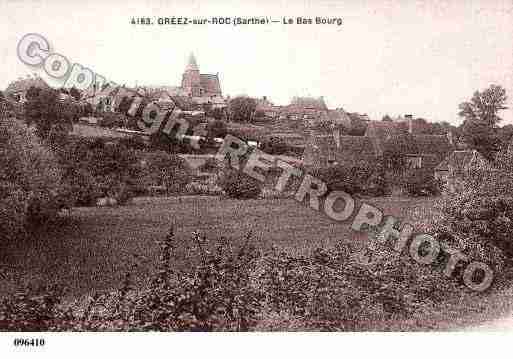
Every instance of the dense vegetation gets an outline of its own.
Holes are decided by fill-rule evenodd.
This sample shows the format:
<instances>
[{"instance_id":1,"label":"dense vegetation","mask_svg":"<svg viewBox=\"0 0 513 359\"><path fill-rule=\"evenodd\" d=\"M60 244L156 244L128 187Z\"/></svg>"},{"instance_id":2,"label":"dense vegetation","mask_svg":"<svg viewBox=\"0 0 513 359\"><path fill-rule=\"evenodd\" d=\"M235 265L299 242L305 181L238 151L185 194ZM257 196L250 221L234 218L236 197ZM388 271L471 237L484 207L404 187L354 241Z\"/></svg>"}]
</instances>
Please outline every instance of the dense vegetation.
<instances>
[{"instance_id":1,"label":"dense vegetation","mask_svg":"<svg viewBox=\"0 0 513 359\"><path fill-rule=\"evenodd\" d=\"M0 220L2 230L0 234L0 238L16 238L23 235L24 231L36 225L44 223L53 219L60 208L63 197L61 182L62 174L56 158L52 152L42 145L38 137L23 124L15 119L0 119Z\"/></svg>"},{"instance_id":2,"label":"dense vegetation","mask_svg":"<svg viewBox=\"0 0 513 359\"><path fill-rule=\"evenodd\" d=\"M455 281L442 277L441 272L429 267L420 267L408 258L394 255L385 249L378 250L371 263L353 256L345 243L331 249L316 249L306 256L292 256L274 248L263 250L257 248L250 233L241 240L211 239L194 232L191 239L195 247L194 253L187 253L187 264L182 271L170 265L180 259L172 228L169 234L159 242L160 250L159 267L143 287L135 288L130 270L116 292L101 293L71 301L64 301L59 288L25 289L15 296L7 298L1 303L0 320L2 330L124 330L147 331L241 331L264 330L361 330L386 327L395 321L411 317L421 308L433 307L447 298L460 296L468 290Z\"/></svg>"}]
</instances>

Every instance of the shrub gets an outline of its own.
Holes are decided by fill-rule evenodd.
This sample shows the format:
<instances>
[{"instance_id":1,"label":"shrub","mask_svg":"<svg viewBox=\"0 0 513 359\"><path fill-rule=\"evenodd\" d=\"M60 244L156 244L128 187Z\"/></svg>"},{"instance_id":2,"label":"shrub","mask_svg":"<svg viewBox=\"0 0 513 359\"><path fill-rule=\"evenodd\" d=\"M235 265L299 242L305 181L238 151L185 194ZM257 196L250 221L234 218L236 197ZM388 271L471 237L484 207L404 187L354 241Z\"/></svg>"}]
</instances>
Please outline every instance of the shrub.
<instances>
[{"instance_id":1,"label":"shrub","mask_svg":"<svg viewBox=\"0 0 513 359\"><path fill-rule=\"evenodd\" d=\"M442 218L440 234L442 238L458 246L462 246L469 250L469 254L476 260L484 260L498 271L503 270L504 258L513 259L513 198L498 196L489 197L481 196L475 191L469 192L450 197L443 201L440 207Z\"/></svg>"},{"instance_id":2,"label":"shrub","mask_svg":"<svg viewBox=\"0 0 513 359\"><path fill-rule=\"evenodd\" d=\"M272 137L268 139L262 144L261 150L266 153L268 154L275 155L282 155L286 154L290 152L290 149L288 145L285 141L285 140L280 137Z\"/></svg>"},{"instance_id":3,"label":"shrub","mask_svg":"<svg viewBox=\"0 0 513 359\"><path fill-rule=\"evenodd\" d=\"M67 191L74 205L85 206L94 205L97 199L103 197L115 197L119 203L125 203L133 196L142 176L142 171L136 151L127 147L123 144L117 143L107 143L103 140L72 139L68 144L58 150L60 164L63 169L63 176Z\"/></svg>"},{"instance_id":4,"label":"shrub","mask_svg":"<svg viewBox=\"0 0 513 359\"><path fill-rule=\"evenodd\" d=\"M253 199L258 197L262 191L262 187L261 183L257 180L240 171L230 169L223 174L220 181L220 186L224 191L227 196L231 198L242 199Z\"/></svg>"},{"instance_id":5,"label":"shrub","mask_svg":"<svg viewBox=\"0 0 513 359\"><path fill-rule=\"evenodd\" d=\"M153 151L142 154L142 158L146 163L146 167L148 182L148 184L155 186L165 186L168 192L173 193L185 191L185 187L192 179L192 175L190 169L185 160L175 154L171 154L163 151Z\"/></svg>"},{"instance_id":6,"label":"shrub","mask_svg":"<svg viewBox=\"0 0 513 359\"><path fill-rule=\"evenodd\" d=\"M42 224L56 217L59 209L59 195L62 191L61 180L61 172L55 157L51 151L40 142L36 135L23 124L13 119L0 119L0 207L2 228L6 228L0 236L5 237L14 237L20 234L23 229L30 226Z\"/></svg>"},{"instance_id":7,"label":"shrub","mask_svg":"<svg viewBox=\"0 0 513 359\"><path fill-rule=\"evenodd\" d=\"M201 165L198 169L201 172L216 173L220 168L218 167L220 167L217 160L214 158L208 158L205 163Z\"/></svg>"},{"instance_id":8,"label":"shrub","mask_svg":"<svg viewBox=\"0 0 513 359\"><path fill-rule=\"evenodd\" d=\"M368 262L353 254L350 246L343 242L330 249L318 248L303 256L294 256L274 249L264 252L256 249L250 233L239 240L229 240L225 238L209 239L195 232L185 258L178 257L177 242L172 227L168 235L159 242L159 257L156 270L141 288L134 288L131 273L137 263L126 274L118 290L102 294L98 293L67 303L63 302L62 292L52 288L24 290L16 295L8 296L0 305L0 330L81 330L98 331L102 330L185 331L234 331L269 330L276 318L280 319L278 330L300 329L305 330L356 330L375 329L381 325L386 329L391 322L412 317L421 310L435 306L448 298L459 298L467 289L430 267L419 265L407 257L393 255L393 249L379 246L373 248ZM182 270L174 264L182 259L186 260Z\"/></svg>"},{"instance_id":9,"label":"shrub","mask_svg":"<svg viewBox=\"0 0 513 359\"><path fill-rule=\"evenodd\" d=\"M97 114L102 118L98 121L98 125L104 127L110 128L123 127L125 124L125 118L123 115L111 112L104 112L100 114Z\"/></svg>"},{"instance_id":10,"label":"shrub","mask_svg":"<svg viewBox=\"0 0 513 359\"><path fill-rule=\"evenodd\" d=\"M216 138L223 138L226 136L227 132L227 126L225 121L218 119L214 119L216 120L210 121L207 125L207 137L211 139Z\"/></svg>"},{"instance_id":11,"label":"shrub","mask_svg":"<svg viewBox=\"0 0 513 359\"><path fill-rule=\"evenodd\" d=\"M403 187L406 193L411 196L433 196L440 195L442 185L441 181L434 178L434 175L427 175L419 171L416 171L406 174L403 184Z\"/></svg>"},{"instance_id":12,"label":"shrub","mask_svg":"<svg viewBox=\"0 0 513 359\"><path fill-rule=\"evenodd\" d=\"M327 186L329 191L344 191L350 194L361 193L367 188L367 183L371 177L373 170L368 166L363 164L351 166L339 165L330 167L317 169L311 171L311 174L318 179L322 180Z\"/></svg>"}]
</instances>

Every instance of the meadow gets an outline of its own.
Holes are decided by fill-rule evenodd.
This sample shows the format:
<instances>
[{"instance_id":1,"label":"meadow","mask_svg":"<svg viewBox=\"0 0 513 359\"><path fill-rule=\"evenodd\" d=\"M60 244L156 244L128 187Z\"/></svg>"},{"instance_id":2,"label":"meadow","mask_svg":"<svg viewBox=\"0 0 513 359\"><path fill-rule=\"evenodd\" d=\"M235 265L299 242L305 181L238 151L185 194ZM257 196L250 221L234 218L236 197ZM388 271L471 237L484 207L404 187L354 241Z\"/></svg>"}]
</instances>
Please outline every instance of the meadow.
<instances>
[{"instance_id":1,"label":"meadow","mask_svg":"<svg viewBox=\"0 0 513 359\"><path fill-rule=\"evenodd\" d=\"M171 225L174 225L180 245L177 249L185 258L191 245L191 232L198 231L210 238L223 236L237 241L251 230L255 241L262 250L273 246L292 254L306 254L317 247L331 248L339 241L349 243L356 250L364 247L367 235L353 231L348 223L337 223L326 216L300 204L292 199L235 200L204 196L190 197L159 197L137 198L130 205L119 207L74 208L70 214L64 214L60 225L50 230L34 233L29 240L4 244L0 261L2 292L8 292L21 283L30 282L53 283L66 286L72 295L79 295L98 290L109 290L117 287L125 272L137 262L136 279L143 279L155 269L158 253L157 241L165 236ZM430 213L435 199L389 198L374 198L366 201L382 209L387 214L413 221L423 220L413 217Z\"/></svg>"}]
</instances>

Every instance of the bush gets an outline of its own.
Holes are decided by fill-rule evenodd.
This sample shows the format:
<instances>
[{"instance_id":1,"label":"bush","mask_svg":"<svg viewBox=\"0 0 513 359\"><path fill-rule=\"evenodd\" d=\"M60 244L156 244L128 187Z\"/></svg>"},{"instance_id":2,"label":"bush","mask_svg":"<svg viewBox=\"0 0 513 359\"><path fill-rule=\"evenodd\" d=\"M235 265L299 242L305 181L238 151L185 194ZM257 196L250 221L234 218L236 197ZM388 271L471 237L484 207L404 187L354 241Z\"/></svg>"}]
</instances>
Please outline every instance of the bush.
<instances>
[{"instance_id":1,"label":"bush","mask_svg":"<svg viewBox=\"0 0 513 359\"><path fill-rule=\"evenodd\" d=\"M411 196L435 196L440 195L441 191L442 185L441 181L434 178L434 175L425 175L419 171L415 171L406 175L403 184L404 189L407 194Z\"/></svg>"},{"instance_id":2,"label":"bush","mask_svg":"<svg viewBox=\"0 0 513 359\"><path fill-rule=\"evenodd\" d=\"M511 180L513 173L511 158L508 154L504 153L498 155L495 165L495 169L478 170L470 175L466 180L465 191L445 198L439 204L441 219L437 229L441 238L449 244L461 249L470 259L484 262L491 266L495 274L495 280L501 284L506 282L508 273L507 269L511 268L513 257L513 193Z\"/></svg>"},{"instance_id":3,"label":"bush","mask_svg":"<svg viewBox=\"0 0 513 359\"><path fill-rule=\"evenodd\" d=\"M311 171L311 175L323 181L327 186L329 191L344 191L350 194L363 193L368 186L368 182L371 177L373 170L367 165L362 164L353 166L338 165L330 167L317 169Z\"/></svg>"},{"instance_id":4,"label":"bush","mask_svg":"<svg viewBox=\"0 0 513 359\"><path fill-rule=\"evenodd\" d=\"M192 176L190 169L187 163L179 156L162 151L154 151L150 152L142 153L142 158L146 165L146 174L148 185L159 186L166 186L168 193L180 193L184 191L187 184L191 182Z\"/></svg>"},{"instance_id":5,"label":"bush","mask_svg":"<svg viewBox=\"0 0 513 359\"><path fill-rule=\"evenodd\" d=\"M286 154L290 152L290 149L285 140L279 137L272 137L268 139L262 144L261 150L266 153L268 154L275 155L282 155Z\"/></svg>"},{"instance_id":6,"label":"bush","mask_svg":"<svg viewBox=\"0 0 513 359\"><path fill-rule=\"evenodd\" d=\"M111 112L104 112L100 114L97 115L102 117L101 118L98 122L98 125L102 127L110 128L123 127L125 124L125 118L123 115Z\"/></svg>"},{"instance_id":7,"label":"bush","mask_svg":"<svg viewBox=\"0 0 513 359\"><path fill-rule=\"evenodd\" d=\"M485 261L494 266L496 270L502 270L504 258L513 259L513 198L500 196L484 197L473 191L450 197L443 201L440 207L442 215L441 236L448 241L467 248L472 251L471 255Z\"/></svg>"},{"instance_id":8,"label":"bush","mask_svg":"<svg viewBox=\"0 0 513 359\"><path fill-rule=\"evenodd\" d=\"M293 328L303 330L360 330L381 328L389 329L389 323L408 318L449 298L459 298L466 289L429 266L420 266L409 258L393 255L393 248L374 247L371 261L363 261L351 253L351 247L343 242L331 249L317 249L303 256L293 256L273 248L265 252L256 249L250 233L239 240L209 239L197 233L192 234L192 247L186 253L186 258L178 257L177 242L172 228L168 235L158 242L160 254L156 272L150 276L146 284L138 289L134 287L130 270L117 291L101 294L97 293L70 303L63 303L62 291L52 288L28 291L24 290L16 295L7 297L0 305L0 330L72 330L105 331L120 330L153 331L212 331L289 330ZM175 263L183 259L187 260L183 270L176 268Z\"/></svg>"},{"instance_id":9,"label":"bush","mask_svg":"<svg viewBox=\"0 0 513 359\"><path fill-rule=\"evenodd\" d=\"M28 129L25 125L14 119L0 119L0 207L2 230L1 237L14 238L29 226L42 224L56 217L59 210L59 196L62 190L61 179L61 172L55 157L51 151L41 143L35 134Z\"/></svg>"},{"instance_id":10,"label":"bush","mask_svg":"<svg viewBox=\"0 0 513 359\"><path fill-rule=\"evenodd\" d=\"M253 199L258 197L262 191L262 187L261 183L257 180L240 171L230 169L222 175L220 182L220 186L228 197L238 199Z\"/></svg>"},{"instance_id":11,"label":"bush","mask_svg":"<svg viewBox=\"0 0 513 359\"><path fill-rule=\"evenodd\" d=\"M126 203L133 195L143 174L136 151L120 143L107 143L103 140L73 139L58 151L60 164L63 169L63 177L69 197L75 206L87 206L94 205L99 197L115 197L119 203Z\"/></svg>"}]
</instances>

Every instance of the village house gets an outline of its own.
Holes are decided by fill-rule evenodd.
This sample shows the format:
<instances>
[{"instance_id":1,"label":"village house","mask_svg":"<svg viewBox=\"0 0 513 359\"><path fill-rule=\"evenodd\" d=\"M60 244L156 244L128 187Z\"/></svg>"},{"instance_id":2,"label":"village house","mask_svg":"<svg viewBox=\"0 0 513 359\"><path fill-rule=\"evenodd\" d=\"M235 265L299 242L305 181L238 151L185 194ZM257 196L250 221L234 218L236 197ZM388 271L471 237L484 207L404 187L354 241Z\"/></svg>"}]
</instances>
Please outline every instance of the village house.
<instances>
[{"instance_id":1,"label":"village house","mask_svg":"<svg viewBox=\"0 0 513 359\"><path fill-rule=\"evenodd\" d=\"M457 193L463 190L465 181L469 176L473 175L474 171L479 170L490 170L491 166L488 160L483 157L477 150L455 150L435 168L435 178L442 181L445 193Z\"/></svg>"},{"instance_id":2,"label":"village house","mask_svg":"<svg viewBox=\"0 0 513 359\"><path fill-rule=\"evenodd\" d=\"M157 104L163 108L170 108L176 103L187 103L187 109L191 109L190 103L193 103L196 107L209 104L213 108L224 108L228 105L222 95L219 74L201 74L198 67L195 57L191 54L182 77L181 86L177 87L169 86L139 86L134 88L130 88L125 86L104 86L99 89L93 87L87 92L85 97L95 108L99 106L105 111L117 111L117 107L121 101L123 97L141 97Z\"/></svg>"},{"instance_id":3,"label":"village house","mask_svg":"<svg viewBox=\"0 0 513 359\"><path fill-rule=\"evenodd\" d=\"M256 99L256 107L255 112L258 113L262 113L265 117L269 119L273 119L277 117L279 115L281 108L280 106L276 106L265 96L261 98Z\"/></svg>"},{"instance_id":4,"label":"village house","mask_svg":"<svg viewBox=\"0 0 513 359\"><path fill-rule=\"evenodd\" d=\"M450 136L417 134L411 125L405 127L403 123L380 121L370 121L364 136L357 136L343 135L338 127L328 133L322 133L318 130L309 129L308 138L303 156L304 164L309 167L326 167L340 164L352 166L358 163L375 161L383 156L387 147L400 139L406 143L406 152L407 169L433 173L435 168L447 155L453 148Z\"/></svg>"},{"instance_id":5,"label":"village house","mask_svg":"<svg viewBox=\"0 0 513 359\"><path fill-rule=\"evenodd\" d=\"M283 107L280 117L285 118L302 121L306 120L312 123L321 119L326 119L328 115L328 109L323 97L322 96L317 98L309 97L293 97L290 104L284 107Z\"/></svg>"}]
</instances>

